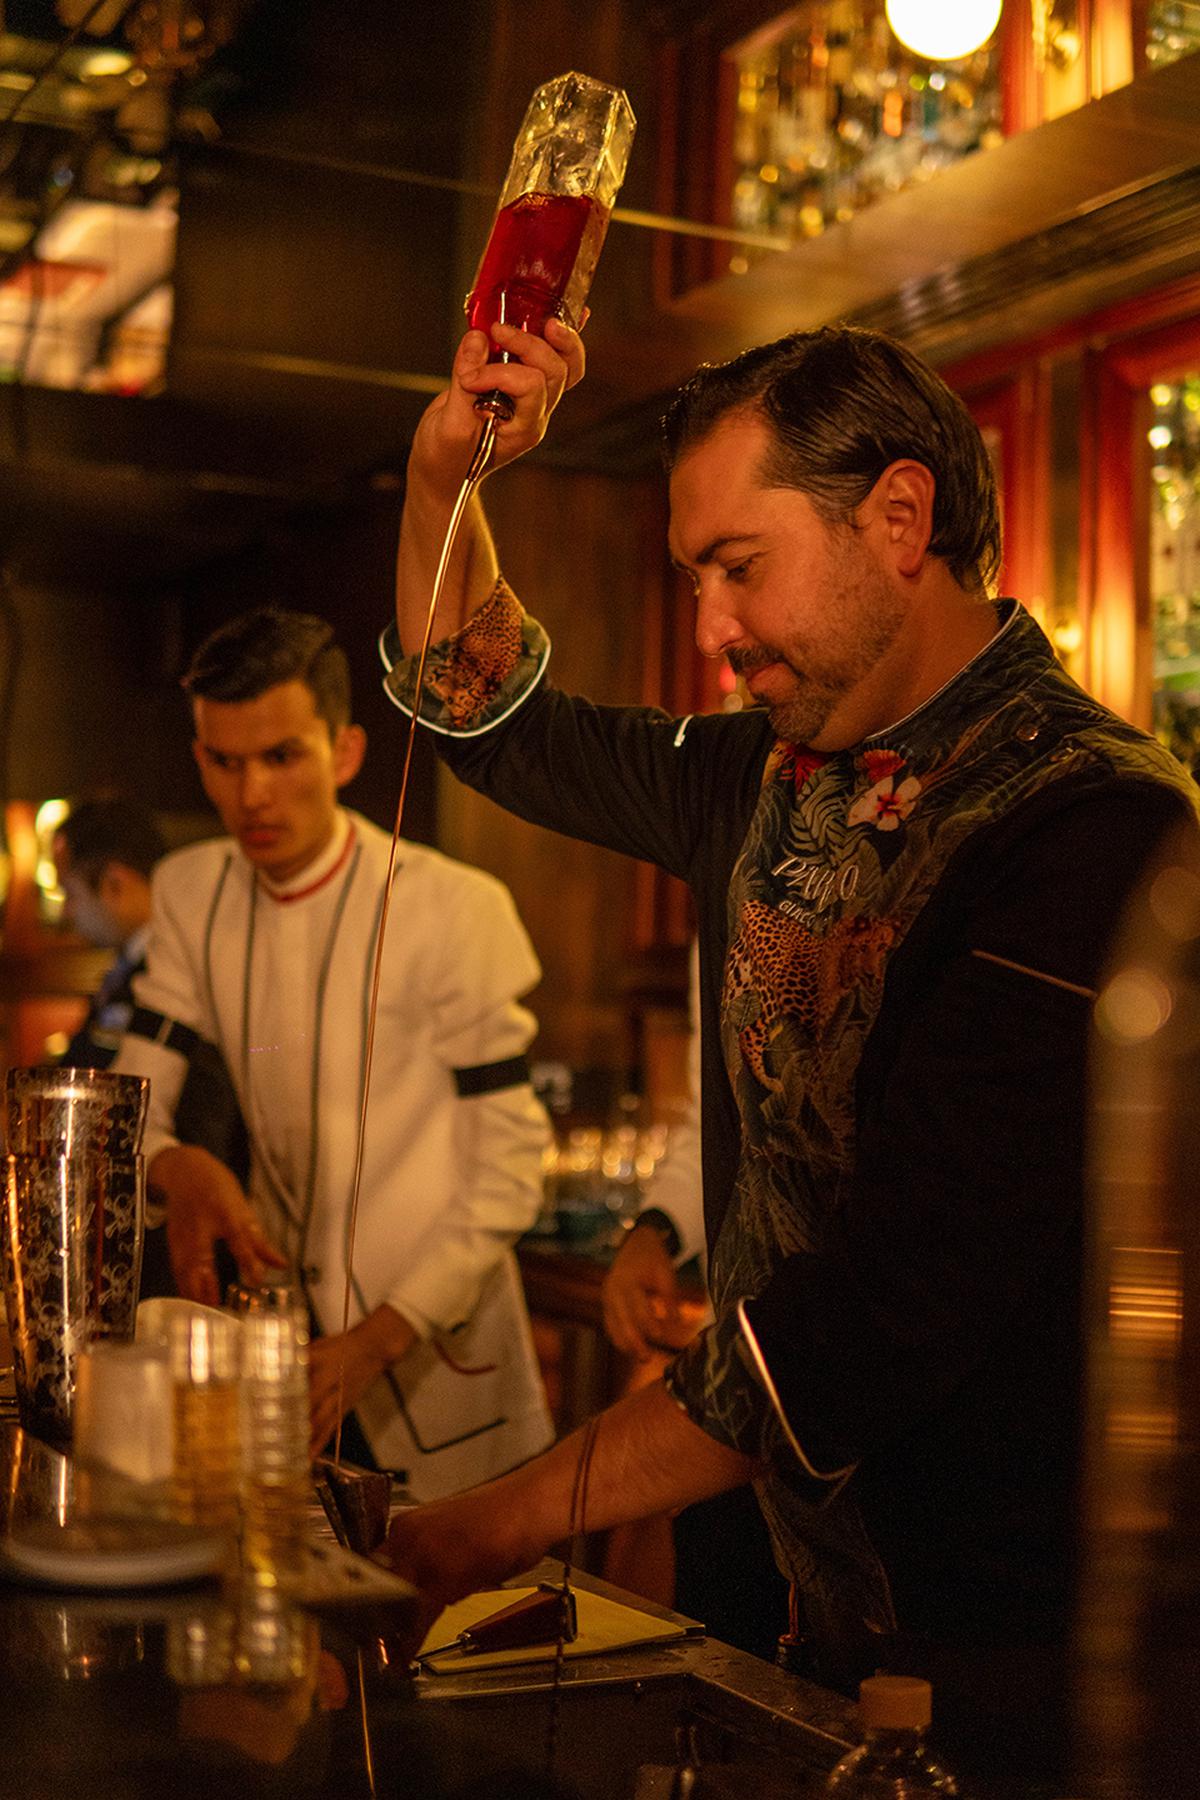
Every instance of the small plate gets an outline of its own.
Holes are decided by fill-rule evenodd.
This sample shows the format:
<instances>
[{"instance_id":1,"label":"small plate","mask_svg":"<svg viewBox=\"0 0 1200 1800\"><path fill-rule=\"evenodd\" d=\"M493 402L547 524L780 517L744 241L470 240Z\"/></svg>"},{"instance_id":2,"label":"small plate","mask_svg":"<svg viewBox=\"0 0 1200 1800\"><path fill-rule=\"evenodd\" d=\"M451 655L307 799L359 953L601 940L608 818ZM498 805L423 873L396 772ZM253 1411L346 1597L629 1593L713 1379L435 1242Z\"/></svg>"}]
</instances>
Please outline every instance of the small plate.
<instances>
[{"instance_id":1,"label":"small plate","mask_svg":"<svg viewBox=\"0 0 1200 1800\"><path fill-rule=\"evenodd\" d=\"M0 1559L10 1571L32 1581L57 1587L95 1589L154 1587L194 1581L219 1572L227 1547L223 1537L167 1521L98 1519L61 1524L44 1519L20 1524L0 1540Z\"/></svg>"}]
</instances>

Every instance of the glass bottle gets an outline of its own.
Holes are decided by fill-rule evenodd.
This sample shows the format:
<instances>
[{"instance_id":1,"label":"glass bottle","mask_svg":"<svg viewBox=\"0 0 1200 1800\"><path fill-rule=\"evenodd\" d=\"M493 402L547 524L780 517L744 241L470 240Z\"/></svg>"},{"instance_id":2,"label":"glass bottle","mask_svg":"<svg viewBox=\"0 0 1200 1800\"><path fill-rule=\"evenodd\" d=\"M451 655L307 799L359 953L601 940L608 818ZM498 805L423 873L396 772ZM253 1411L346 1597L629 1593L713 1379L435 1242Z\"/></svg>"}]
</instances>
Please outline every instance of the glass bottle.
<instances>
[{"instance_id":1,"label":"glass bottle","mask_svg":"<svg viewBox=\"0 0 1200 1800\"><path fill-rule=\"evenodd\" d=\"M634 116L624 92L571 71L536 89L521 127L489 237L467 303L468 326L486 331L497 321L540 333L551 315L577 328L617 193L622 183L635 128Z\"/></svg>"},{"instance_id":2,"label":"glass bottle","mask_svg":"<svg viewBox=\"0 0 1200 1800\"><path fill-rule=\"evenodd\" d=\"M931 1690L929 1682L914 1677L875 1676L861 1682L859 1693L860 1716L865 1735L864 1742L841 1759L826 1780L824 1792L844 1800L930 1800L935 1795L947 1800L961 1792L953 1777L935 1761L924 1742L931 1718Z\"/></svg>"}]
</instances>

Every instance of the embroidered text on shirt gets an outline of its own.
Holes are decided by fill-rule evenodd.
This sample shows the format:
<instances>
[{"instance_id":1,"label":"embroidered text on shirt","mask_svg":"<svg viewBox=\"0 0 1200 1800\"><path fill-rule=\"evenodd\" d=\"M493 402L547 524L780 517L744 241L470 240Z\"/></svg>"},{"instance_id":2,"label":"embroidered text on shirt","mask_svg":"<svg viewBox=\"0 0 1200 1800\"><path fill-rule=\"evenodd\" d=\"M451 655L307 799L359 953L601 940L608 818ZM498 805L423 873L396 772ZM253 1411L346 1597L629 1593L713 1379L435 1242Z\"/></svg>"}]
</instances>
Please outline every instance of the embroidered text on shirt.
<instances>
[{"instance_id":1,"label":"embroidered text on shirt","mask_svg":"<svg viewBox=\"0 0 1200 1800\"><path fill-rule=\"evenodd\" d=\"M797 898L807 901L816 911L822 911L837 899L850 900L859 886L860 872L856 863L848 862L839 869L817 860L803 858L792 854L785 857L771 869L772 876L785 879L790 887L798 891L792 902L795 907Z\"/></svg>"}]
</instances>

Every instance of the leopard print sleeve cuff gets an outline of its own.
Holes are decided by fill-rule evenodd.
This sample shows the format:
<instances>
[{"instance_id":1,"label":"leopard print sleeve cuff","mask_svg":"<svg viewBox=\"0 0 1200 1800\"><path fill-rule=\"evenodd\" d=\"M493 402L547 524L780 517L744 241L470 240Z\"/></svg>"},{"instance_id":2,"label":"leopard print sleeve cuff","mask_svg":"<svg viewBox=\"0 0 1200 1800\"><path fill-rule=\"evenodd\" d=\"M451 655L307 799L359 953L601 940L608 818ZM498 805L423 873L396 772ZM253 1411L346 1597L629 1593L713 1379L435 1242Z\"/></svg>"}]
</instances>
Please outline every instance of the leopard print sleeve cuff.
<instances>
[{"instance_id":1,"label":"leopard print sleeve cuff","mask_svg":"<svg viewBox=\"0 0 1200 1800\"><path fill-rule=\"evenodd\" d=\"M739 1333L736 1314L715 1320L668 1366L664 1377L668 1390L691 1419L710 1436L743 1453L758 1458L764 1455L770 1433L770 1421L761 1388L739 1354Z\"/></svg>"},{"instance_id":2,"label":"leopard print sleeve cuff","mask_svg":"<svg viewBox=\"0 0 1200 1800\"><path fill-rule=\"evenodd\" d=\"M420 704L420 721L435 731L458 736L477 735L496 726L524 700L541 679L549 654L549 641L542 626L527 614L502 576L485 602L455 634L431 646L427 657ZM404 655L393 623L380 635L380 653L386 669L384 685L390 699L405 712L412 712L417 657Z\"/></svg>"}]
</instances>

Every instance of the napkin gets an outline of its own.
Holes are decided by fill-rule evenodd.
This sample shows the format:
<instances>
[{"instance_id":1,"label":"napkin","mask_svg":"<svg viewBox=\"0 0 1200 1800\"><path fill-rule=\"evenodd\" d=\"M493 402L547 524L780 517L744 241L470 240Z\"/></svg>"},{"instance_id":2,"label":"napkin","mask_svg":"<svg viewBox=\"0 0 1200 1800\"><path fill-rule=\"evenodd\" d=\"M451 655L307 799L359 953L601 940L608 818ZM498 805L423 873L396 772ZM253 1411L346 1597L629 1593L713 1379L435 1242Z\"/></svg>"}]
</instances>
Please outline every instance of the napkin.
<instances>
[{"instance_id":1,"label":"napkin","mask_svg":"<svg viewBox=\"0 0 1200 1800\"><path fill-rule=\"evenodd\" d=\"M607 1653L643 1645L678 1641L697 1632L698 1628L680 1620L659 1618L581 1587L574 1588L577 1610L578 1632L573 1642L564 1645L564 1655L569 1658ZM479 1592L443 1610L423 1642L420 1654L453 1642L459 1634L501 1608L538 1591L531 1586ZM552 1642L482 1653L468 1653L458 1649L449 1650L421 1664L428 1674L441 1675L554 1660L557 1646Z\"/></svg>"}]
</instances>

